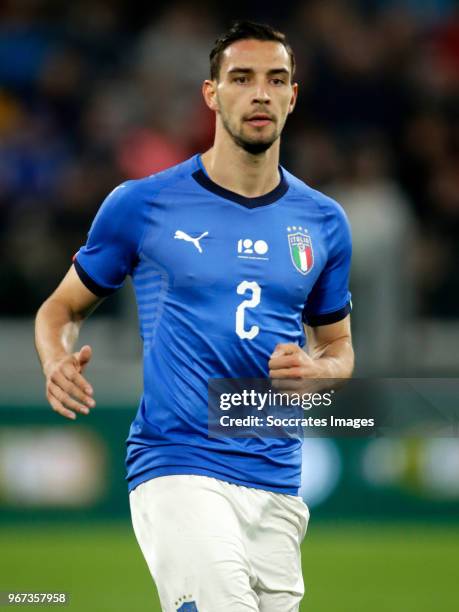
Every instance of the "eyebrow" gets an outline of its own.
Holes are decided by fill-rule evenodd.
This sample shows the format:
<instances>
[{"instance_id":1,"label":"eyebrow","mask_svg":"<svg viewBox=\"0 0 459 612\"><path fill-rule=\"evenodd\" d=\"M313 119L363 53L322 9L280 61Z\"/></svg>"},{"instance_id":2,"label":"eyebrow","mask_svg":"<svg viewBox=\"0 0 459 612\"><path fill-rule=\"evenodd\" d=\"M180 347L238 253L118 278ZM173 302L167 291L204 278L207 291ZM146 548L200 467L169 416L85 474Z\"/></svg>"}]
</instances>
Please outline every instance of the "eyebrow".
<instances>
[{"instance_id":1,"label":"eyebrow","mask_svg":"<svg viewBox=\"0 0 459 612\"><path fill-rule=\"evenodd\" d=\"M240 73L245 74L253 73L255 71L251 68L243 67L234 67L228 71L228 74ZM278 74L283 74L290 75L289 71L285 68L274 68L269 70L268 70L267 74L269 75Z\"/></svg>"}]
</instances>

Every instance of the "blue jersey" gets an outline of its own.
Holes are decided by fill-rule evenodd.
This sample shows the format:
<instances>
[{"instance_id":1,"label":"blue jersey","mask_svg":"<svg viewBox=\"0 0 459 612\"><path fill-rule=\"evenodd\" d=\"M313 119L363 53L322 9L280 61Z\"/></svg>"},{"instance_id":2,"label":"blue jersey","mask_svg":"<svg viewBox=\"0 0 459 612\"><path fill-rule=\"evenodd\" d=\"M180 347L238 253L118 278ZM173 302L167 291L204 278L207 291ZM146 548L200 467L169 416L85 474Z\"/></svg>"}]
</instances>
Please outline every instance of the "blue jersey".
<instances>
[{"instance_id":1,"label":"blue jersey","mask_svg":"<svg viewBox=\"0 0 459 612\"><path fill-rule=\"evenodd\" d=\"M208 177L198 155L177 166L144 179L125 182L111 192L96 215L86 242L73 261L82 282L96 295L105 296L119 288L128 274L132 276L138 307L144 359L144 392L127 441L127 477L130 490L150 478L174 474L203 474L237 484L296 495L301 481L301 443L298 439L218 438L208 436L208 380L212 378L268 377L268 362L276 344L290 342L305 346L303 322L314 327L342 320L351 311L348 284L351 250L350 230L344 212L336 202L311 188L280 167L280 182L273 192L249 199L219 186Z\"/></svg>"}]
</instances>

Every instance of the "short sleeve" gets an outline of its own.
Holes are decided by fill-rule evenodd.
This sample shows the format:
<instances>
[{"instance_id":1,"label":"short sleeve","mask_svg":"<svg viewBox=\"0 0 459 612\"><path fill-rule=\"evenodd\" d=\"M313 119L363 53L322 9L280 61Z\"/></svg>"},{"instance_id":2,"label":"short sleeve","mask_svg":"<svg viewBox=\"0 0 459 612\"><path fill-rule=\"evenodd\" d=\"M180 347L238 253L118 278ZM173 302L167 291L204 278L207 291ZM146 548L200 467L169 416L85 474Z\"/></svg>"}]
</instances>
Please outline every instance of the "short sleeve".
<instances>
[{"instance_id":1,"label":"short sleeve","mask_svg":"<svg viewBox=\"0 0 459 612\"><path fill-rule=\"evenodd\" d=\"M74 266L80 278L87 288L95 294L102 297L108 295L121 287L127 275L131 274L137 262L142 232L140 209L140 202L132 186L135 181L129 181L118 186L110 193L102 204L94 219L88 234L87 242L76 254L73 259Z\"/></svg>"},{"instance_id":2,"label":"short sleeve","mask_svg":"<svg viewBox=\"0 0 459 612\"><path fill-rule=\"evenodd\" d=\"M334 205L330 213L326 215L325 228L328 245L328 256L326 264L309 295L303 311L303 322L312 327L334 323L346 317L351 312L351 295L349 291L349 280L352 249L352 243L350 227L345 213L338 204L334 203Z\"/></svg>"}]
</instances>

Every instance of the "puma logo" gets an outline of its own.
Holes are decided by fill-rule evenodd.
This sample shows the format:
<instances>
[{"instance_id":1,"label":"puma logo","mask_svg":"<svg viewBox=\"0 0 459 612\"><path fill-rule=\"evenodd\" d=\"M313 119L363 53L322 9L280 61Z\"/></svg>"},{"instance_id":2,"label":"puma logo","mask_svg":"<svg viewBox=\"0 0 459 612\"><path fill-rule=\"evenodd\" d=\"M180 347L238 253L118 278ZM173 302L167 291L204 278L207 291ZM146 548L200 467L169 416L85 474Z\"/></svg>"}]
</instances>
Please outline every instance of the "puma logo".
<instances>
[{"instance_id":1,"label":"puma logo","mask_svg":"<svg viewBox=\"0 0 459 612\"><path fill-rule=\"evenodd\" d=\"M201 254L203 252L200 244L199 243L200 240L207 235L208 235L208 231L204 232L199 236L195 238L192 237L187 234L183 231L178 229L175 233L174 238L177 239L187 241L192 243Z\"/></svg>"}]
</instances>

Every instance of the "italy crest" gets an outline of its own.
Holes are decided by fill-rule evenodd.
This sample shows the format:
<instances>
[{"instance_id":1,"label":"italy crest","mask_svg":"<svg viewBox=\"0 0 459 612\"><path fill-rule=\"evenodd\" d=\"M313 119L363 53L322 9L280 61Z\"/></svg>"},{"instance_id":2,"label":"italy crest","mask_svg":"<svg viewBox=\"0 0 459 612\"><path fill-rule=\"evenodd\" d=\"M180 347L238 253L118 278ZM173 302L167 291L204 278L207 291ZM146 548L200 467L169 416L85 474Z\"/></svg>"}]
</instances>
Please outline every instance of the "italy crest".
<instances>
[{"instance_id":1,"label":"italy crest","mask_svg":"<svg viewBox=\"0 0 459 612\"><path fill-rule=\"evenodd\" d=\"M294 227L287 227L290 253L292 261L295 267L301 274L305 275L309 273L313 266L314 260L313 255L312 242L310 236L304 233L302 227Z\"/></svg>"}]
</instances>

